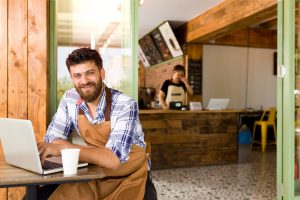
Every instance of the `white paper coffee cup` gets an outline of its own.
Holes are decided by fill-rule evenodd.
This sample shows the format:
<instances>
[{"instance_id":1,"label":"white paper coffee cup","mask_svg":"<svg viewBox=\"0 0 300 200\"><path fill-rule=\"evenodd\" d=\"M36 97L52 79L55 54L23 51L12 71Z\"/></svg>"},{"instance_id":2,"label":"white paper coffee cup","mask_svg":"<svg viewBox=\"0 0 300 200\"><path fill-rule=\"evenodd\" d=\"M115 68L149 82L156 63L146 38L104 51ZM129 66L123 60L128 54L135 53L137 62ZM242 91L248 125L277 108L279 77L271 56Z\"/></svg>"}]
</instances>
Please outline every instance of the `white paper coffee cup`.
<instances>
[{"instance_id":1,"label":"white paper coffee cup","mask_svg":"<svg viewBox=\"0 0 300 200\"><path fill-rule=\"evenodd\" d=\"M77 169L79 157L80 149L63 149L62 151L61 149L62 161L63 165L63 169L64 175L73 175L77 173Z\"/></svg>"}]
</instances>

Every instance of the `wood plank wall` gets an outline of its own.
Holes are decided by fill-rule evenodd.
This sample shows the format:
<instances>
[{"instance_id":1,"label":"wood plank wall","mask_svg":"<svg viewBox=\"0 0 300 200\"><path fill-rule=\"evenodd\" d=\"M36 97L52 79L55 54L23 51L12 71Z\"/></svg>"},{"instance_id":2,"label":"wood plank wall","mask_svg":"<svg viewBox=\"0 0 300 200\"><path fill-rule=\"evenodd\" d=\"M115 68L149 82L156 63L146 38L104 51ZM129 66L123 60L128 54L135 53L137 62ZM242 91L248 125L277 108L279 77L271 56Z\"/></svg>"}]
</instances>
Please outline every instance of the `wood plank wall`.
<instances>
[{"instance_id":1,"label":"wood plank wall","mask_svg":"<svg viewBox=\"0 0 300 200\"><path fill-rule=\"evenodd\" d=\"M47 24L49 20L47 20L47 9L48 5L46 0L43 1L39 0L28 0L28 33L29 31L28 40L28 119L32 120L36 126L35 127L36 136L38 141L42 141L47 127L48 106L47 102L49 98L48 97L49 80L48 71L48 52L47 37L48 39L47 30Z\"/></svg>"},{"instance_id":2,"label":"wood plank wall","mask_svg":"<svg viewBox=\"0 0 300 200\"><path fill-rule=\"evenodd\" d=\"M7 0L1 0L0 3L0 45L1 49L0 54L0 106L0 117L7 117ZM7 189L0 189L0 199L7 199ZM1 142L0 145L0 157L4 156L2 150L1 146Z\"/></svg>"},{"instance_id":3,"label":"wood plank wall","mask_svg":"<svg viewBox=\"0 0 300 200\"><path fill-rule=\"evenodd\" d=\"M0 47L1 45L0 57L0 117L7 117L25 119L30 119L33 124L37 139L42 140L46 130L48 97L47 96L49 85L47 79L48 64L47 59L47 13L48 1L32 0L16 0L12 1L4 0L0 0ZM7 199L13 200L22 199L25 192L25 188L0 189L0 199L6 200Z\"/></svg>"},{"instance_id":4,"label":"wood plank wall","mask_svg":"<svg viewBox=\"0 0 300 200\"><path fill-rule=\"evenodd\" d=\"M172 111L168 111L157 113L146 113L144 112L139 115L145 136L145 141L150 142L151 146L151 168L156 169L195 166L214 164L233 163L237 163L237 143L238 121L238 113L222 112L191 112L173 113Z\"/></svg>"}]
</instances>

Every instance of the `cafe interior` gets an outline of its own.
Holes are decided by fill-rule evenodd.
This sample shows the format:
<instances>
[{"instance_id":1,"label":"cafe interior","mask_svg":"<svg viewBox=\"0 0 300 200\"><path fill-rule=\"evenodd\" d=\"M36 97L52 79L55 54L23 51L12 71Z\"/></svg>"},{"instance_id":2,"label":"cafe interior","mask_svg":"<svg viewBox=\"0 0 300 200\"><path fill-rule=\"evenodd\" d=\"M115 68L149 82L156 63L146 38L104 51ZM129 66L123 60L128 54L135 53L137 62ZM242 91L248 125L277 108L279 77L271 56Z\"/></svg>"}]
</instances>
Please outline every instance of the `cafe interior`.
<instances>
[{"instance_id":1,"label":"cafe interior","mask_svg":"<svg viewBox=\"0 0 300 200\"><path fill-rule=\"evenodd\" d=\"M278 77L281 73L277 67L279 10L280 6L276 0L190 0L186 1L174 0L133 0L129 1L119 0L104 1L86 0L50 0L46 1L28 0L1 0L0 5L0 44L2 48L0 52L0 117L7 118L29 119L32 123L37 141L43 141L47 127L55 113L60 100L65 91L73 86L64 61L71 51L79 47L90 47L99 51L102 58L105 71L105 84L134 98L139 104L139 116L146 142L150 145L151 173L159 200L178 199L182 200L221 199L235 200L246 199L282 199L278 192L278 166L278 142L280 138L277 126L278 84ZM182 65L185 69L185 77L193 90L193 95L185 95L184 102L171 101L175 106L163 110L158 99L163 82L171 78L175 65ZM22 199L26 191L24 187L4 187L0 188L0 199ZM210 107L214 100L218 103L225 100L223 107ZM0 147L0 159L4 160L4 154Z\"/></svg>"}]
</instances>

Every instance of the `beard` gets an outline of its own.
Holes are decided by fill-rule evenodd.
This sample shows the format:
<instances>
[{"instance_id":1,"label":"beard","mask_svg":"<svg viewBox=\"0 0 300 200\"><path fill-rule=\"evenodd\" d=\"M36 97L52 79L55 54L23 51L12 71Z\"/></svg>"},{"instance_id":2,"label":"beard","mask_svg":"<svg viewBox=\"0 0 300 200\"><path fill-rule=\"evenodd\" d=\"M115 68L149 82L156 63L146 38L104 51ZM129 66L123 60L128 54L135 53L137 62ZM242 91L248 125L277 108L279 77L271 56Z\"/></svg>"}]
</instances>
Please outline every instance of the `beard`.
<instances>
[{"instance_id":1,"label":"beard","mask_svg":"<svg viewBox=\"0 0 300 200\"><path fill-rule=\"evenodd\" d=\"M77 92L78 92L82 100L83 100L88 103L95 101L99 96L101 94L102 88L102 82L103 82L101 78L99 78L99 81L97 83L93 82L89 82L85 84L82 84L77 87L76 85L75 88ZM94 92L93 90L90 94L88 93L84 93L81 88L85 88L83 87L94 87Z\"/></svg>"}]
</instances>

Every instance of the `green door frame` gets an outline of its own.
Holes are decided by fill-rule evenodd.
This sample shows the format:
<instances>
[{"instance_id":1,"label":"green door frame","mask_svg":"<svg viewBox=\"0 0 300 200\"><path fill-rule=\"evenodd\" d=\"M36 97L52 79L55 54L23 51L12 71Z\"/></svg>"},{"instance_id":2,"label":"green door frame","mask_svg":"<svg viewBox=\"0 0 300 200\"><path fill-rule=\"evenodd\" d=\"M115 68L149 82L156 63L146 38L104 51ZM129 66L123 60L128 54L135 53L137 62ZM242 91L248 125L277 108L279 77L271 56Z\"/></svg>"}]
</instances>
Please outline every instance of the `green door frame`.
<instances>
[{"instance_id":1,"label":"green door frame","mask_svg":"<svg viewBox=\"0 0 300 200\"><path fill-rule=\"evenodd\" d=\"M282 176L283 176L282 158L283 153L282 152L282 111L283 97L282 93L283 89L283 82L282 78L277 78L277 156L276 162L277 169L276 167L277 174L276 179L277 177L276 183L277 181L277 200L282 200L283 186L283 180ZM283 5L283 1L278 1L277 20L277 62L278 66L283 64L282 58L283 56ZM279 69L276 71L279 72Z\"/></svg>"},{"instance_id":2,"label":"green door frame","mask_svg":"<svg viewBox=\"0 0 300 200\"><path fill-rule=\"evenodd\" d=\"M49 79L50 83L49 94L49 108L48 124L51 122L52 118L56 112L57 106L57 38L56 17L57 5L56 0L50 0L49 4Z\"/></svg>"},{"instance_id":3,"label":"green door frame","mask_svg":"<svg viewBox=\"0 0 300 200\"><path fill-rule=\"evenodd\" d=\"M131 13L131 24L132 22L131 29L131 34L132 32L131 41L131 47L132 58L131 56L133 68L132 73L133 71L132 78L133 78L132 83L132 90L131 88L132 93L131 97L138 101L138 1L136 0L131 0L131 9L130 7Z\"/></svg>"},{"instance_id":4,"label":"green door frame","mask_svg":"<svg viewBox=\"0 0 300 200\"><path fill-rule=\"evenodd\" d=\"M277 178L278 192L277 199L290 200L294 199L296 200L300 200L300 196L295 196L294 167L294 157L295 153L294 149L295 145L295 121L295 101L294 91L295 87L295 0L278 0L278 66L282 65L286 72L283 78L278 78L277 86L278 116L278 125L277 164ZM282 68L278 67L278 73L280 73ZM281 184L284 187L280 187Z\"/></svg>"}]
</instances>

